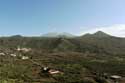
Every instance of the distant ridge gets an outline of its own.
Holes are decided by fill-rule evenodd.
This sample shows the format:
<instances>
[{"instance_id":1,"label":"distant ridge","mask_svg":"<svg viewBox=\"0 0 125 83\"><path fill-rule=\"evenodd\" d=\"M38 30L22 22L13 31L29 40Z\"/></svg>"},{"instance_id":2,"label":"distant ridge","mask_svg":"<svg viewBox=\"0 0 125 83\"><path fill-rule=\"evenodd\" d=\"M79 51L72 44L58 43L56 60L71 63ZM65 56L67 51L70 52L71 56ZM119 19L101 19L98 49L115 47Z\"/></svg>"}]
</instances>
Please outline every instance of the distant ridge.
<instances>
[{"instance_id":1,"label":"distant ridge","mask_svg":"<svg viewBox=\"0 0 125 83\"><path fill-rule=\"evenodd\" d=\"M98 31L92 34L88 33L82 36L85 37L110 37L112 36L102 31Z\"/></svg>"},{"instance_id":2,"label":"distant ridge","mask_svg":"<svg viewBox=\"0 0 125 83\"><path fill-rule=\"evenodd\" d=\"M101 31L97 31L97 32L93 34L94 36L101 37L109 37L110 35L106 33Z\"/></svg>"},{"instance_id":3,"label":"distant ridge","mask_svg":"<svg viewBox=\"0 0 125 83\"><path fill-rule=\"evenodd\" d=\"M17 35L4 36L0 36L1 37L10 37L14 38L18 37L16 38L20 37L18 38L25 37L41 37L54 38L60 38L60 37L64 38L68 38L81 37L114 37L121 38L125 38L125 37L120 37L111 35L106 33L102 31L98 31L92 34L93 33L87 33L83 35L74 35L66 32L60 33L56 32L52 32L41 35L34 36L32 35L30 36L17 34Z\"/></svg>"},{"instance_id":4,"label":"distant ridge","mask_svg":"<svg viewBox=\"0 0 125 83\"><path fill-rule=\"evenodd\" d=\"M72 38L76 36L69 33L63 32L64 33L51 32L52 33L43 34L42 37L61 37Z\"/></svg>"},{"instance_id":5,"label":"distant ridge","mask_svg":"<svg viewBox=\"0 0 125 83\"><path fill-rule=\"evenodd\" d=\"M10 37L16 37L16 38L20 37L24 37L21 35L14 35Z\"/></svg>"},{"instance_id":6,"label":"distant ridge","mask_svg":"<svg viewBox=\"0 0 125 83\"><path fill-rule=\"evenodd\" d=\"M18 46L22 46L31 48L36 49L40 49L47 52L78 52L83 53L87 52L92 53L103 54L101 53L108 55L125 55L125 38L122 38L111 36L101 31L99 31L93 34L88 34L90 33L83 35L85 36L78 36L80 37L75 36L75 37L71 35L72 36L67 35L67 33L57 34L55 36L55 33L47 35L46 38L40 36L38 37L24 37L26 36L21 37L20 35L16 35L12 37L0 38L0 43L1 47L7 48L9 47L14 48ZM51 37L57 37L55 38L49 38ZM64 37L59 37L62 36ZM73 37L75 38L70 38Z\"/></svg>"}]
</instances>

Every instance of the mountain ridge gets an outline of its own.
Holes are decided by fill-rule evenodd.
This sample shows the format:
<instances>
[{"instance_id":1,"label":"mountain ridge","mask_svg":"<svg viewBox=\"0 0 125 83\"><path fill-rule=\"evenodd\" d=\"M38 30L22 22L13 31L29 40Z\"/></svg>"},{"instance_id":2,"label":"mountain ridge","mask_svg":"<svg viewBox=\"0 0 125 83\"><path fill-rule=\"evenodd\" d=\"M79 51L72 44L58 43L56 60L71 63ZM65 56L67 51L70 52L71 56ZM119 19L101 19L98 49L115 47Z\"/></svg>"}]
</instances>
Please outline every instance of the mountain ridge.
<instances>
[{"instance_id":1,"label":"mountain ridge","mask_svg":"<svg viewBox=\"0 0 125 83\"><path fill-rule=\"evenodd\" d=\"M21 36L12 37L0 38L0 43L1 47L8 48L14 48L18 46L25 47L27 47L36 49L40 49L41 50L55 52L53 51L60 52L81 52L83 53L87 51L88 52L95 53L99 53L114 54L112 55L117 54L123 54L121 55L125 54L125 38L122 38L110 36L109 35L105 37L105 36L103 37L93 36L93 34L88 34L89 36L85 35L87 36L73 37L74 38L61 37L19 37Z\"/></svg>"},{"instance_id":2,"label":"mountain ridge","mask_svg":"<svg viewBox=\"0 0 125 83\"><path fill-rule=\"evenodd\" d=\"M88 33L87 33L82 36L84 37L112 37L112 36L102 31L98 31L92 34Z\"/></svg>"},{"instance_id":3,"label":"mountain ridge","mask_svg":"<svg viewBox=\"0 0 125 83\"><path fill-rule=\"evenodd\" d=\"M42 37L64 37L71 38L76 36L69 33L63 32L63 33L51 32L50 33L44 34L43 33Z\"/></svg>"},{"instance_id":4,"label":"mountain ridge","mask_svg":"<svg viewBox=\"0 0 125 83\"><path fill-rule=\"evenodd\" d=\"M68 38L81 37L114 37L121 38L125 38L125 37L120 37L112 35L109 34L102 31L98 31L94 33L86 33L82 35L75 35L65 32L60 33L56 32L52 32L40 35L32 36L34 35L30 36L27 36L19 34L7 36L0 36L0 38L3 37L41 37L54 38L60 38L60 37L64 38Z\"/></svg>"}]
</instances>

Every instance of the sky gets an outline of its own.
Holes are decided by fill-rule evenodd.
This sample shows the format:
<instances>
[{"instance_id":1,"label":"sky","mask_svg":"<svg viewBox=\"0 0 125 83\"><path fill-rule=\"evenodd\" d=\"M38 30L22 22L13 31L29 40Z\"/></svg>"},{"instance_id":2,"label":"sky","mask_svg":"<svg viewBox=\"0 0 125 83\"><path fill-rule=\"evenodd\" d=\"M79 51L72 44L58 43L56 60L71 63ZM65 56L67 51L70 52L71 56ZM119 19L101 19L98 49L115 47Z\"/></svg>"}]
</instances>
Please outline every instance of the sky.
<instances>
[{"instance_id":1,"label":"sky","mask_svg":"<svg viewBox=\"0 0 125 83\"><path fill-rule=\"evenodd\" d=\"M92 33L96 32L96 31L100 30L115 36L125 37L125 4L125 0L0 0L0 36L16 35L18 34L26 36L38 36L46 33L53 32L66 32L77 35L82 35L89 32Z\"/></svg>"}]
</instances>

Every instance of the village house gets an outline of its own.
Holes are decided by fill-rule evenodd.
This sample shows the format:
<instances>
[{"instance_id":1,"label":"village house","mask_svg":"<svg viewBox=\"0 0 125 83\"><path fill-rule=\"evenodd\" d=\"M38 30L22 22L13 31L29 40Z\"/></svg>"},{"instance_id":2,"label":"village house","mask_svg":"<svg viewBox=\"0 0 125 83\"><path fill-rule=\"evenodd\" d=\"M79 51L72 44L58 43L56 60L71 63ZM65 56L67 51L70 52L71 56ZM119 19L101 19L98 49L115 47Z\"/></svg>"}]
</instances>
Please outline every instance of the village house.
<instances>
[{"instance_id":1,"label":"village house","mask_svg":"<svg viewBox=\"0 0 125 83\"><path fill-rule=\"evenodd\" d=\"M111 78L114 79L121 79L123 77L116 75L112 75Z\"/></svg>"},{"instance_id":2,"label":"village house","mask_svg":"<svg viewBox=\"0 0 125 83\"><path fill-rule=\"evenodd\" d=\"M51 69L47 72L49 72L49 74L60 74L62 73L58 70Z\"/></svg>"},{"instance_id":3,"label":"village house","mask_svg":"<svg viewBox=\"0 0 125 83\"><path fill-rule=\"evenodd\" d=\"M2 52L1 51L0 55L3 56L6 54Z\"/></svg>"},{"instance_id":4,"label":"village house","mask_svg":"<svg viewBox=\"0 0 125 83\"><path fill-rule=\"evenodd\" d=\"M49 68L50 67L44 67L43 70L45 72L47 72L52 75L55 74L61 74L62 72L58 70Z\"/></svg>"},{"instance_id":5,"label":"village house","mask_svg":"<svg viewBox=\"0 0 125 83\"><path fill-rule=\"evenodd\" d=\"M14 57L18 56L15 54L10 54L10 56Z\"/></svg>"},{"instance_id":6,"label":"village house","mask_svg":"<svg viewBox=\"0 0 125 83\"><path fill-rule=\"evenodd\" d=\"M113 75L109 77L113 80L114 80L114 83L119 83L119 82L122 77L117 75Z\"/></svg>"},{"instance_id":7,"label":"village house","mask_svg":"<svg viewBox=\"0 0 125 83\"><path fill-rule=\"evenodd\" d=\"M15 50L20 51L27 52L31 51L31 48L21 48L19 47Z\"/></svg>"},{"instance_id":8,"label":"village house","mask_svg":"<svg viewBox=\"0 0 125 83\"><path fill-rule=\"evenodd\" d=\"M29 57L27 56L22 56L23 61L24 60L29 59Z\"/></svg>"}]
</instances>

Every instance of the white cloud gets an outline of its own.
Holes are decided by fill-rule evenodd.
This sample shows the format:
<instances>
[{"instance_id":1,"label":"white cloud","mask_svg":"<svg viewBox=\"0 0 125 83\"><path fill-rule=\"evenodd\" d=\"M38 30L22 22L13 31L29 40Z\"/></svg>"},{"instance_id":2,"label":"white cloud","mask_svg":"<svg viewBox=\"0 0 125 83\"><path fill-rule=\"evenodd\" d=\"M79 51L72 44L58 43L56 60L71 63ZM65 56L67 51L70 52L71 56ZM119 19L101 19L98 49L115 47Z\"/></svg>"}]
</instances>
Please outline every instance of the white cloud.
<instances>
[{"instance_id":1,"label":"white cloud","mask_svg":"<svg viewBox=\"0 0 125 83\"><path fill-rule=\"evenodd\" d=\"M125 24L114 24L116 25L109 26L95 27L91 29L84 31L80 32L80 35L82 35L86 33L94 33L98 31L102 31L111 35L119 37L125 37Z\"/></svg>"}]
</instances>

